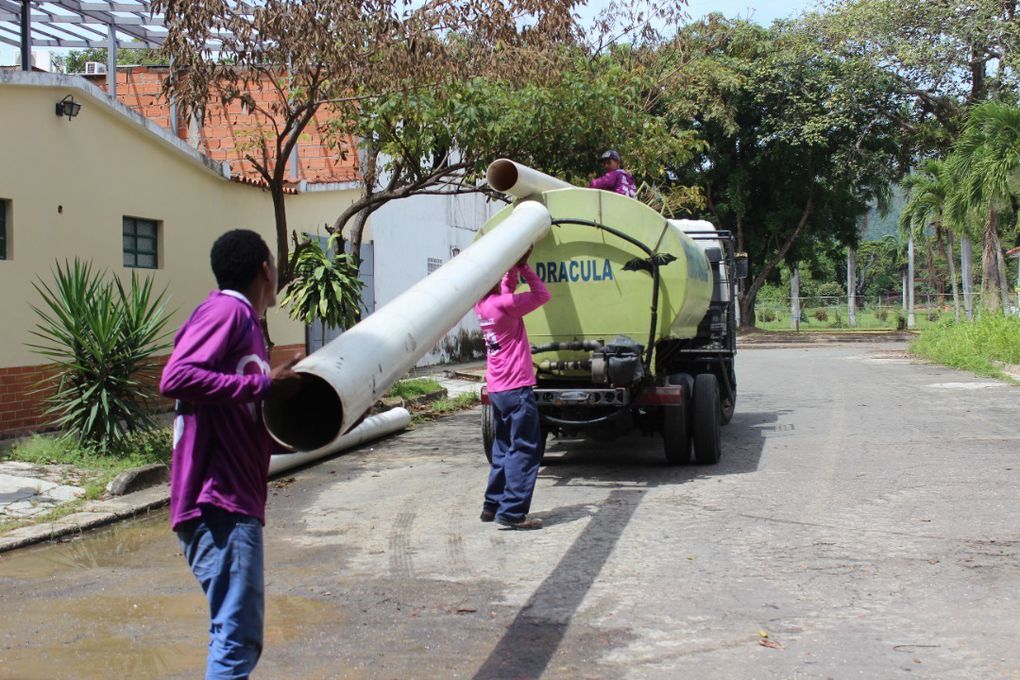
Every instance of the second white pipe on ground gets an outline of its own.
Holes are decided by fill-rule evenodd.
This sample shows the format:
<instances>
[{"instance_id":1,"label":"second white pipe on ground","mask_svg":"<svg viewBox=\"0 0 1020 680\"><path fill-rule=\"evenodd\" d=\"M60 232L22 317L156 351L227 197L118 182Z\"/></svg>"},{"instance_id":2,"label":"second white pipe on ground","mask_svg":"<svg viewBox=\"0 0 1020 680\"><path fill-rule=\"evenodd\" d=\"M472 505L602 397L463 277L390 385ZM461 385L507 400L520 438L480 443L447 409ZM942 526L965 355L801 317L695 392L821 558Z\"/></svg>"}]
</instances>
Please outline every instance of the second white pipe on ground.
<instances>
[{"instance_id":1,"label":"second white pipe on ground","mask_svg":"<svg viewBox=\"0 0 1020 680\"><path fill-rule=\"evenodd\" d=\"M367 418L348 433L329 445L312 451L286 454L276 454L271 457L269 474L272 475L310 463L325 457L406 428L411 423L411 415L405 408L399 407Z\"/></svg>"}]
</instances>

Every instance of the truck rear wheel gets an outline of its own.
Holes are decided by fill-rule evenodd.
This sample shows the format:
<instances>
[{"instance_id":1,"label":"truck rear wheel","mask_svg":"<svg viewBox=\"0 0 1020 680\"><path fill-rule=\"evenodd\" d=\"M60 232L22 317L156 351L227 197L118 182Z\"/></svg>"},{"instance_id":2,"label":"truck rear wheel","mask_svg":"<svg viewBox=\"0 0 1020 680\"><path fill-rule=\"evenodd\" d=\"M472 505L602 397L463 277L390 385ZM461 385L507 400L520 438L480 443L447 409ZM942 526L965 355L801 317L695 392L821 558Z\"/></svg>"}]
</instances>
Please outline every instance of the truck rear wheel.
<instances>
[{"instance_id":1,"label":"truck rear wheel","mask_svg":"<svg viewBox=\"0 0 1020 680\"><path fill-rule=\"evenodd\" d=\"M670 465L686 465L690 459L691 442L690 425L688 418L687 404L669 405L662 407L662 431L665 457Z\"/></svg>"},{"instance_id":2,"label":"truck rear wheel","mask_svg":"<svg viewBox=\"0 0 1020 680\"><path fill-rule=\"evenodd\" d=\"M696 463L703 465L713 465L719 461L721 454L720 431L722 413L717 379L715 375L708 373L696 375L694 387L693 410L693 446Z\"/></svg>"},{"instance_id":3,"label":"truck rear wheel","mask_svg":"<svg viewBox=\"0 0 1020 680\"><path fill-rule=\"evenodd\" d=\"M481 418L483 445L484 453L490 465L492 461L492 450L495 430L493 410L491 404L482 404ZM540 457L544 458L548 435L547 431L543 430L540 437L538 445Z\"/></svg>"},{"instance_id":4,"label":"truck rear wheel","mask_svg":"<svg viewBox=\"0 0 1020 680\"><path fill-rule=\"evenodd\" d=\"M487 460L491 465L492 457L492 448L494 437L494 433L493 410L491 404L482 404L481 418L483 445L485 455Z\"/></svg>"}]
</instances>

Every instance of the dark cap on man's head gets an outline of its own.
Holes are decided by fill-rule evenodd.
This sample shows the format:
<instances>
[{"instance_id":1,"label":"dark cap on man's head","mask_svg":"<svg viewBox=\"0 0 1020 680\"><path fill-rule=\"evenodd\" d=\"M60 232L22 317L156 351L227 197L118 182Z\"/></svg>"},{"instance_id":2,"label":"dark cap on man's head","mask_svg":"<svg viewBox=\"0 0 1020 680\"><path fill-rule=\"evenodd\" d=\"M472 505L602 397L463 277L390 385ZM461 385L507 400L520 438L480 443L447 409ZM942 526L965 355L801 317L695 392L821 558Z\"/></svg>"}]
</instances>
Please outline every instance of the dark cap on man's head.
<instances>
[{"instance_id":1,"label":"dark cap on man's head","mask_svg":"<svg viewBox=\"0 0 1020 680\"><path fill-rule=\"evenodd\" d=\"M601 160L613 160L618 162L622 160L618 152L614 150L606 150L601 156Z\"/></svg>"}]
</instances>

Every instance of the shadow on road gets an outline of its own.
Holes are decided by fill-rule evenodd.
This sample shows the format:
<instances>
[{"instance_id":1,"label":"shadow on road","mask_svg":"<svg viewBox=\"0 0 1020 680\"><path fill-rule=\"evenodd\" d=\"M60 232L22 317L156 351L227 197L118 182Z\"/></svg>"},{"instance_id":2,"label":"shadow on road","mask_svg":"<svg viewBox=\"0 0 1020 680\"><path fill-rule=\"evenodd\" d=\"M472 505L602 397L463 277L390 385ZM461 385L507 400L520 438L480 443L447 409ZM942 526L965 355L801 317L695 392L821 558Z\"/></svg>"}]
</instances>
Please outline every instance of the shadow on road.
<instances>
[{"instance_id":1,"label":"shadow on road","mask_svg":"<svg viewBox=\"0 0 1020 680\"><path fill-rule=\"evenodd\" d=\"M542 675L559 646L574 614L594 582L646 491L642 489L614 489L591 517L591 521L513 621L501 639L474 677L478 680L537 678Z\"/></svg>"},{"instance_id":2,"label":"shadow on road","mask_svg":"<svg viewBox=\"0 0 1020 680\"><path fill-rule=\"evenodd\" d=\"M593 442L582 440L550 441L549 455L539 477L559 485L579 485L610 489L608 497L596 503L565 506L535 515L551 526L590 517L590 522L514 620L475 676L475 680L540 678L555 654L575 613L593 584L648 489L662 485L679 484L720 475L752 473L758 469L766 437L777 431L778 412L738 412L722 433L723 457L716 466L668 466L664 458L659 437L628 437L609 442Z\"/></svg>"}]
</instances>

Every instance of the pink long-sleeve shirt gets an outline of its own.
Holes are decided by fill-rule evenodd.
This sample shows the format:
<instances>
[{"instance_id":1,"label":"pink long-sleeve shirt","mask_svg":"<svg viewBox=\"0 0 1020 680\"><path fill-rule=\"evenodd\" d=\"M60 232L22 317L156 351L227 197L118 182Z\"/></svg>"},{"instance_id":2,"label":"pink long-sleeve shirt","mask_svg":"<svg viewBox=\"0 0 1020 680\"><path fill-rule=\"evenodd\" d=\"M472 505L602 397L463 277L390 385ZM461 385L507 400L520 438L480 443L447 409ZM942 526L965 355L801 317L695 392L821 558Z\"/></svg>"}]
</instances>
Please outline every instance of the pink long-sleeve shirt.
<instances>
[{"instance_id":1,"label":"pink long-sleeve shirt","mask_svg":"<svg viewBox=\"0 0 1020 680\"><path fill-rule=\"evenodd\" d=\"M622 169L618 169L609 172L598 178L592 180L589 184L589 188L594 188L617 193L634 198L637 194L637 189L635 181L631 175L626 171Z\"/></svg>"},{"instance_id":2,"label":"pink long-sleeve shirt","mask_svg":"<svg viewBox=\"0 0 1020 680\"><path fill-rule=\"evenodd\" d=\"M258 316L244 296L232 291L215 291L199 305L177 334L174 349L164 369L160 386L161 393L178 401L178 407L174 427L174 448L172 456L170 509L172 526L176 529L182 522L201 516L201 506L208 504L236 513L257 518L264 524L271 440L262 421L259 405L270 388L270 366Z\"/></svg>"},{"instance_id":3,"label":"pink long-sleeve shirt","mask_svg":"<svg viewBox=\"0 0 1020 680\"><path fill-rule=\"evenodd\" d=\"M527 264L510 270L501 281L499 293L487 295L475 305L475 312L480 324L486 345L487 357L486 384L489 392L500 392L535 385L536 381L529 341L523 320L524 316L545 304L552 297L543 282ZM522 275L531 290L519 293L514 293L519 279Z\"/></svg>"}]
</instances>

